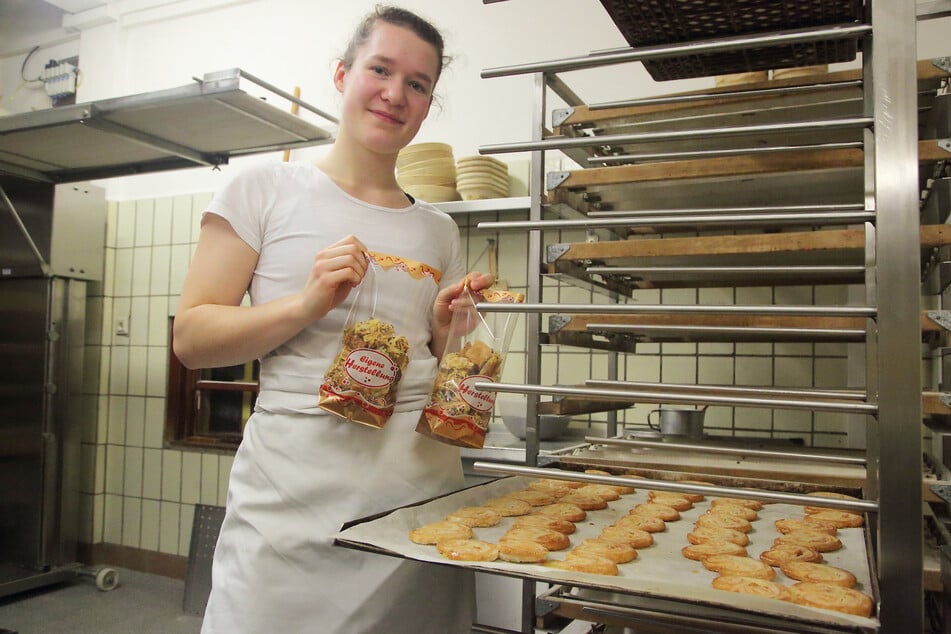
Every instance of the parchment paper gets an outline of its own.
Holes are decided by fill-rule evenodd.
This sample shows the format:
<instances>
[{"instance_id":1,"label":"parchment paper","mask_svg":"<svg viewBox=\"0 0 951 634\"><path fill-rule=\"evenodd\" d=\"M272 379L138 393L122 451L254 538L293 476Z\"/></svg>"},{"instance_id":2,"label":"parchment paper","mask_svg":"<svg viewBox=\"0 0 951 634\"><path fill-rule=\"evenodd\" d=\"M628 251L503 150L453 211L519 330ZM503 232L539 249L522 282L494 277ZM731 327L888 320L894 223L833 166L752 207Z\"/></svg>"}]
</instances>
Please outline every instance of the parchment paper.
<instances>
[{"instance_id":1,"label":"parchment paper","mask_svg":"<svg viewBox=\"0 0 951 634\"><path fill-rule=\"evenodd\" d=\"M617 577L559 570L539 564L519 564L504 562L457 562L442 557L434 546L416 545L408 539L409 531L418 526L443 519L449 513L462 506L477 506L491 498L525 488L532 479L513 475L438 498L420 505L399 508L384 516L358 523L337 534L338 544L356 546L417 560L467 567L484 571L580 586L684 600L802 620L810 623L831 624L877 631L880 623L876 620L749 595L712 589L711 582L718 574L707 570L700 563L683 557L680 550L689 544L686 535L693 529L696 519L710 507L711 498L695 504L693 508L682 512L680 521L667 522L667 531L654 534L654 545L638 551L638 559L618 566L620 573ZM865 528L847 528L837 532L843 546L839 551L823 554L826 563L849 570L858 578L856 589L874 597L869 573ZM571 547L590 537L596 537L603 528L625 515L637 504L647 501L647 489L638 489L635 494L625 495L602 510L588 511L587 518L576 524L576 532L570 535ZM747 551L754 559L771 546L778 533L773 525L776 519L804 517L802 506L783 504L766 504L754 522ZM495 527L473 529L474 538L495 543L514 523L515 518L508 517ZM776 582L786 585L797 583L777 570ZM565 551L552 551L549 560L564 559Z\"/></svg>"}]
</instances>

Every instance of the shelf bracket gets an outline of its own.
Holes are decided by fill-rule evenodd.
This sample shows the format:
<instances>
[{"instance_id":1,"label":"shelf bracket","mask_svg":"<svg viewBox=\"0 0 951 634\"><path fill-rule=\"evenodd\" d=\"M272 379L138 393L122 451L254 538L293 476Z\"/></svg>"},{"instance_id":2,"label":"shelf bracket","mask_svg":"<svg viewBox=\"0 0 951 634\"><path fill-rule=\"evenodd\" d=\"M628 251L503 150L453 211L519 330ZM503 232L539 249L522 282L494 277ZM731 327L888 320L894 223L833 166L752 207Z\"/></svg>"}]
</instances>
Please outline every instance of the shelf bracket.
<instances>
[{"instance_id":1,"label":"shelf bracket","mask_svg":"<svg viewBox=\"0 0 951 634\"><path fill-rule=\"evenodd\" d=\"M951 311L946 311L932 310L926 312L929 319L943 328L947 331L951 329Z\"/></svg>"},{"instance_id":2,"label":"shelf bracket","mask_svg":"<svg viewBox=\"0 0 951 634\"><path fill-rule=\"evenodd\" d=\"M951 57L939 57L931 60L933 65L939 69L950 74L951 74Z\"/></svg>"},{"instance_id":3,"label":"shelf bracket","mask_svg":"<svg viewBox=\"0 0 951 634\"><path fill-rule=\"evenodd\" d=\"M555 109L552 113L552 127L558 127L574 113L575 109L576 108L571 107L567 108Z\"/></svg>"},{"instance_id":4,"label":"shelf bracket","mask_svg":"<svg viewBox=\"0 0 951 634\"><path fill-rule=\"evenodd\" d=\"M547 246L546 249L546 263L553 263L562 257L570 248L570 243L555 243Z\"/></svg>"},{"instance_id":5,"label":"shelf bracket","mask_svg":"<svg viewBox=\"0 0 951 634\"><path fill-rule=\"evenodd\" d=\"M546 173L546 188L550 190L559 187L570 175L570 171L554 171Z\"/></svg>"},{"instance_id":6,"label":"shelf bracket","mask_svg":"<svg viewBox=\"0 0 951 634\"><path fill-rule=\"evenodd\" d=\"M567 315L551 315L549 318L549 333L559 332L571 321L571 317Z\"/></svg>"},{"instance_id":7,"label":"shelf bracket","mask_svg":"<svg viewBox=\"0 0 951 634\"><path fill-rule=\"evenodd\" d=\"M946 151L951 152L951 138L946 138L944 139L938 139L937 144L940 148Z\"/></svg>"}]
</instances>

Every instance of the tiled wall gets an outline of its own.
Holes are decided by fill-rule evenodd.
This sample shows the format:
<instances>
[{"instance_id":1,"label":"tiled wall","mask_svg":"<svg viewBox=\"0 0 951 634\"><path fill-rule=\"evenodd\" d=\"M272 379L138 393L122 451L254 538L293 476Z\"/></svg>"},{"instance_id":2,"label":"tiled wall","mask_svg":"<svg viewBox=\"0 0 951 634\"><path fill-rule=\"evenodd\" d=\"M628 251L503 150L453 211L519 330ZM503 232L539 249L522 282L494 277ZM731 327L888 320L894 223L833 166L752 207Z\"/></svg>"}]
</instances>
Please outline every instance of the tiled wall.
<instances>
[{"instance_id":1,"label":"tiled wall","mask_svg":"<svg viewBox=\"0 0 951 634\"><path fill-rule=\"evenodd\" d=\"M198 233L200 213L211 196L206 194L110 204L107 230L105 280L91 287L87 334L86 393L96 402L83 434L82 541L93 544L102 542L187 557L195 504L224 505L232 456L226 453L172 449L163 447L168 345L168 317L173 314ZM846 360L844 347L835 345L707 344L664 344L639 344L636 355L621 357L619 378L643 381L844 387ZM841 446L845 427L842 417L801 412L715 408L708 410L709 432L805 437L819 446ZM519 233L488 234L474 229L478 221L524 217L524 211L456 217L464 234L469 270L489 271L487 238L498 240L500 276L513 290L527 290L527 236ZM787 287L776 288L639 291L634 301L649 303L766 303L790 301L830 304L845 302L844 289ZM608 353L583 349L546 347L543 351L543 384L576 384L588 378L608 378ZM524 315L511 346L502 381L524 383L527 354ZM546 283L543 301L570 303L607 303L608 297L576 287ZM620 413L619 420L633 427L644 425L647 412L655 406L643 404ZM603 431L606 414L575 420L573 425ZM584 235L547 235L546 241L580 241ZM116 322L121 319L128 322L128 335L116 334Z\"/></svg>"}]
</instances>

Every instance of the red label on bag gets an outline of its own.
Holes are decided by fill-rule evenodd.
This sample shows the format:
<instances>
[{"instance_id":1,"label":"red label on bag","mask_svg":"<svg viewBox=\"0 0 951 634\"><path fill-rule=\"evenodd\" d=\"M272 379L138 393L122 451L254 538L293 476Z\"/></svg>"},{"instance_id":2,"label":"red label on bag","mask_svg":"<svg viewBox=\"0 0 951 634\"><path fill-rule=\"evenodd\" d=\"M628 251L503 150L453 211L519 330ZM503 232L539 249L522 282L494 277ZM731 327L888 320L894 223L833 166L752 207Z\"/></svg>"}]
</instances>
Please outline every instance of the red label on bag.
<instances>
[{"instance_id":1,"label":"red label on bag","mask_svg":"<svg viewBox=\"0 0 951 634\"><path fill-rule=\"evenodd\" d=\"M352 351L347 357L345 364L345 370L348 376L355 382L363 386L371 388L380 388L390 385L396 380L398 373L398 366L386 355L375 350L364 348L359 348Z\"/></svg>"},{"instance_id":2,"label":"red label on bag","mask_svg":"<svg viewBox=\"0 0 951 634\"><path fill-rule=\"evenodd\" d=\"M479 375L475 375L464 378L459 384L458 391L459 397L470 407L481 412L490 412L493 407L495 399L495 393L475 389L474 384L482 382L493 382L490 376Z\"/></svg>"}]
</instances>

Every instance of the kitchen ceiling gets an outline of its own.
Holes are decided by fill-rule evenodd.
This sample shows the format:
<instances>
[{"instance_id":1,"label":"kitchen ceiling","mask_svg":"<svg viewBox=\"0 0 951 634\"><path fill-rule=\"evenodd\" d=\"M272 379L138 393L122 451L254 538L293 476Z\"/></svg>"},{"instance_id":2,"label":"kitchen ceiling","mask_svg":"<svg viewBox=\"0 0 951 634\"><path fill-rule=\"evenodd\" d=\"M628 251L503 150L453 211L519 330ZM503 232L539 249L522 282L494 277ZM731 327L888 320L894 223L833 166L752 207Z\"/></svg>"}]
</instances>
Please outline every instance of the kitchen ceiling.
<instances>
[{"instance_id":1,"label":"kitchen ceiling","mask_svg":"<svg viewBox=\"0 0 951 634\"><path fill-rule=\"evenodd\" d=\"M30 35L36 34L38 38L44 33L61 29L64 14L83 12L109 3L105 0L0 0L0 42L6 43L27 41ZM0 43L0 55L13 52L2 50L7 47Z\"/></svg>"}]
</instances>

